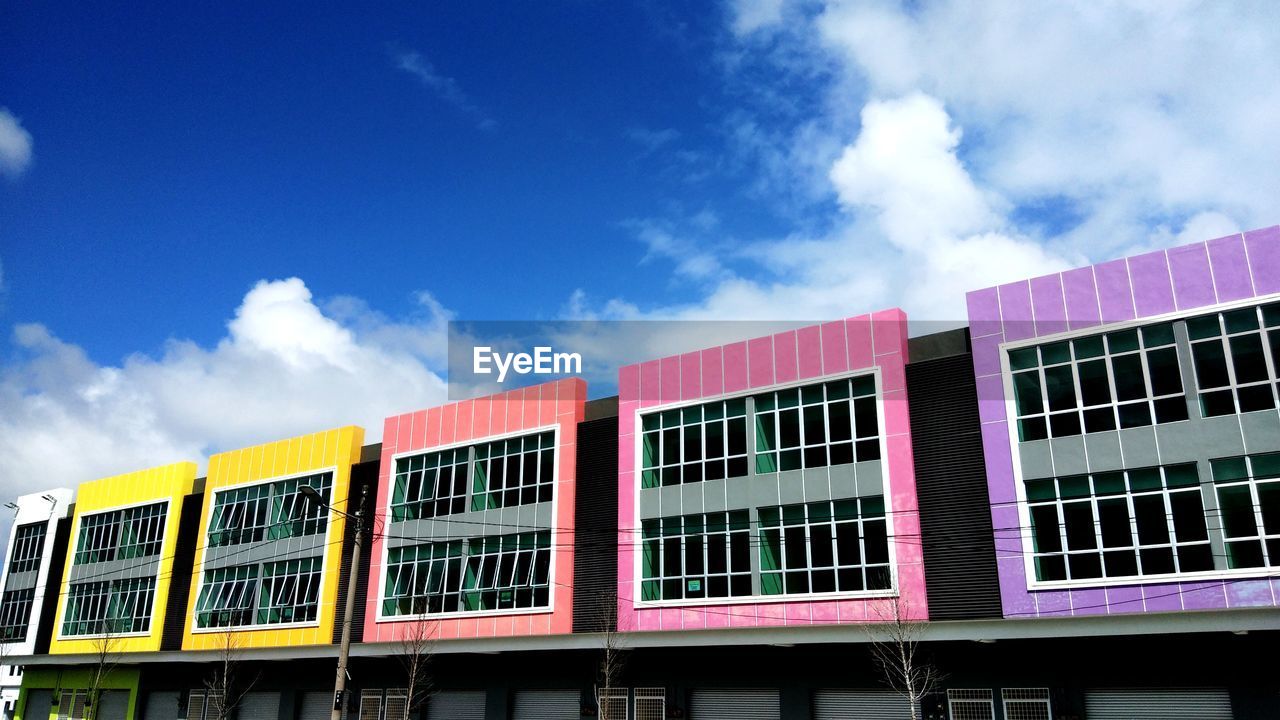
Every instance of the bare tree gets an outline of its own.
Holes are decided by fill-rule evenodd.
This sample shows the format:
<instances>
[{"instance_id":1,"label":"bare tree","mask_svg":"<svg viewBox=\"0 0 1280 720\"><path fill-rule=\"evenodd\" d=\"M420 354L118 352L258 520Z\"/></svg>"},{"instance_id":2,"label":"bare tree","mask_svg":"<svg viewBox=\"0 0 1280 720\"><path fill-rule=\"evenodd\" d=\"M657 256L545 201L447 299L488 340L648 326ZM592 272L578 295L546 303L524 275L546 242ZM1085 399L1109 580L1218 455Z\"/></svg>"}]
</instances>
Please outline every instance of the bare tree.
<instances>
[{"instance_id":1,"label":"bare tree","mask_svg":"<svg viewBox=\"0 0 1280 720\"><path fill-rule=\"evenodd\" d=\"M908 701L912 720L921 720L923 700L937 689L943 676L933 664L924 659L920 652L920 639L926 623L911 618L909 602L895 596L887 608L880 611L882 623L868 626L872 659L890 688Z\"/></svg>"},{"instance_id":2,"label":"bare tree","mask_svg":"<svg viewBox=\"0 0 1280 720\"><path fill-rule=\"evenodd\" d=\"M245 683L240 676L240 661L242 640L238 633L228 628L220 636L217 661L210 675L204 680L205 700L204 720L230 720L246 695L257 682L257 676Z\"/></svg>"},{"instance_id":3,"label":"bare tree","mask_svg":"<svg viewBox=\"0 0 1280 720\"><path fill-rule=\"evenodd\" d=\"M92 639L93 659L86 690L85 705L83 716L85 720L97 720L99 716L100 703L107 681L120 660L119 639L116 633L118 621L109 617L102 621L101 632Z\"/></svg>"},{"instance_id":4,"label":"bare tree","mask_svg":"<svg viewBox=\"0 0 1280 720\"><path fill-rule=\"evenodd\" d=\"M436 622L421 617L405 624L403 633L398 643L397 657L405 673L407 681L405 712L406 718L393 718L388 715L387 720L405 720L423 706L428 701L434 690L430 666L438 627Z\"/></svg>"},{"instance_id":5,"label":"bare tree","mask_svg":"<svg viewBox=\"0 0 1280 720\"><path fill-rule=\"evenodd\" d=\"M589 609L594 615L592 624L600 636L600 660L597 670L596 695L599 720L621 720L627 717L626 708L627 702L626 687L618 688L627 659L627 652L618 626L617 603L616 591L604 591L597 594L595 607Z\"/></svg>"}]
</instances>

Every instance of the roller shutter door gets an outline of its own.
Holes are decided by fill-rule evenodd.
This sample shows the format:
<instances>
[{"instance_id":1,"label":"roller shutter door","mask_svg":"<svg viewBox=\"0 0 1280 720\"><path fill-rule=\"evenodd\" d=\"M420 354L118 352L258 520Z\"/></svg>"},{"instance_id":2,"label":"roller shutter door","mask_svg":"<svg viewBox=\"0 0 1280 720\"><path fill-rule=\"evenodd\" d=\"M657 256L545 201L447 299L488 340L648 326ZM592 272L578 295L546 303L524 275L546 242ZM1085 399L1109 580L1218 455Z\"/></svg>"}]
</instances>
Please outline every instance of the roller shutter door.
<instances>
[{"instance_id":1,"label":"roller shutter door","mask_svg":"<svg viewBox=\"0 0 1280 720\"><path fill-rule=\"evenodd\" d=\"M334 694L326 690L325 692L308 692L303 695L299 720L327 720L331 718Z\"/></svg>"},{"instance_id":2,"label":"roller shutter door","mask_svg":"<svg viewBox=\"0 0 1280 720\"><path fill-rule=\"evenodd\" d=\"M484 720L485 706L485 695L483 691L442 691L431 696L427 706L427 720Z\"/></svg>"},{"instance_id":3,"label":"roller shutter door","mask_svg":"<svg viewBox=\"0 0 1280 720\"><path fill-rule=\"evenodd\" d=\"M910 720L911 716L909 707L905 699L893 691L871 690L839 690L831 689L814 692L812 709L814 720Z\"/></svg>"},{"instance_id":4,"label":"roller shutter door","mask_svg":"<svg viewBox=\"0 0 1280 720\"><path fill-rule=\"evenodd\" d=\"M143 720L177 720L178 714L179 693L175 691L157 691L148 693L144 706L143 715Z\"/></svg>"},{"instance_id":5,"label":"roller shutter door","mask_svg":"<svg viewBox=\"0 0 1280 720\"><path fill-rule=\"evenodd\" d=\"M1230 697L1227 689L1120 690L1086 690L1086 720L1232 720Z\"/></svg>"},{"instance_id":6,"label":"roller shutter door","mask_svg":"<svg viewBox=\"0 0 1280 720\"><path fill-rule=\"evenodd\" d=\"M531 690L515 692L513 720L577 720L581 714L581 700L579 691L575 690Z\"/></svg>"},{"instance_id":7,"label":"roller shutter door","mask_svg":"<svg viewBox=\"0 0 1280 720\"><path fill-rule=\"evenodd\" d=\"M741 690L696 690L692 692L690 707L692 720L780 720L780 703L778 690L757 690L743 689Z\"/></svg>"},{"instance_id":8,"label":"roller shutter door","mask_svg":"<svg viewBox=\"0 0 1280 720\"><path fill-rule=\"evenodd\" d=\"M37 690L29 690L24 713L24 720L48 720L52 711L52 690L39 689Z\"/></svg>"},{"instance_id":9,"label":"roller shutter door","mask_svg":"<svg viewBox=\"0 0 1280 720\"><path fill-rule=\"evenodd\" d=\"M280 694L272 692L249 692L242 698L237 709L237 720L278 720L280 709Z\"/></svg>"},{"instance_id":10,"label":"roller shutter door","mask_svg":"<svg viewBox=\"0 0 1280 720\"><path fill-rule=\"evenodd\" d=\"M125 691L107 691L102 694L99 711L96 715L96 720L126 720L128 708L129 693Z\"/></svg>"}]
</instances>

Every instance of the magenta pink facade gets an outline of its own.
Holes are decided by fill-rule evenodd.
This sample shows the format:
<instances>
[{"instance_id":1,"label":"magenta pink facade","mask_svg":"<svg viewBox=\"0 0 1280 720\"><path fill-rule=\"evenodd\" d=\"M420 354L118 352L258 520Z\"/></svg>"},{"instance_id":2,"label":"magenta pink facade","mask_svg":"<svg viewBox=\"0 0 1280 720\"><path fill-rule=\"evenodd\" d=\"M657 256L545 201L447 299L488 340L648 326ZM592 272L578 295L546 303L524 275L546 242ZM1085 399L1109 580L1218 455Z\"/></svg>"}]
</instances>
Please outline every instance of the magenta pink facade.
<instances>
[{"instance_id":1,"label":"magenta pink facade","mask_svg":"<svg viewBox=\"0 0 1280 720\"><path fill-rule=\"evenodd\" d=\"M709 400L763 390L776 385L812 379L818 380L878 367L880 375L885 433L885 496L890 499L892 542L901 612L915 619L927 619L927 605L905 377L907 357L907 318L901 310L893 309L622 367L619 373L619 479L618 628L627 631L694 630L721 628L875 622L893 616L892 602L884 598L801 600L771 600L764 596L709 605L637 607L638 588L635 581L639 531L636 502L637 485L635 428L637 412L692 400Z\"/></svg>"},{"instance_id":2,"label":"magenta pink facade","mask_svg":"<svg viewBox=\"0 0 1280 720\"><path fill-rule=\"evenodd\" d=\"M1242 578L1032 591L1028 588L1015 483L1009 411L1001 367L1003 343L1249 299L1280 292L1280 226L1277 226L970 292L967 299L984 448L1004 616L1029 617L1212 609L1232 607L1276 606L1280 597L1280 578Z\"/></svg>"}]
</instances>

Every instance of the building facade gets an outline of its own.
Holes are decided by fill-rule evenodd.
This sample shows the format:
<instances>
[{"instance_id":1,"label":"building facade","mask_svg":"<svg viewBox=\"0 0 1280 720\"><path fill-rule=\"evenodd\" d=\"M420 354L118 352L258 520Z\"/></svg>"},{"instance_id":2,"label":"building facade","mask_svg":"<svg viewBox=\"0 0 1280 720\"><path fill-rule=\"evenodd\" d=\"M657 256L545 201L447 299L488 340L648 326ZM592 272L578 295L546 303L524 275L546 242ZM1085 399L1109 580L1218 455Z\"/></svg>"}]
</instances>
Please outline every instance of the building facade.
<instances>
[{"instance_id":1,"label":"building facade","mask_svg":"<svg viewBox=\"0 0 1280 720\"><path fill-rule=\"evenodd\" d=\"M346 427L214 455L203 479L188 462L86 483L77 492L21 497L7 561L0 624L25 671L13 716L29 720L326 720L336 705L351 720L600 718L604 720L909 718L911 707L877 650L911 651L914 666L939 678L916 697L916 717L958 720L1255 719L1280 717L1280 678L1266 661L1280 628L1280 226L972 291L967 297L968 327L909 338L906 313L890 309L625 365L618 373L618 396L590 400L583 380L562 380L387 417L381 443L366 445L360 428ZM348 694L333 697L334 665L346 610L352 611ZM410 665L430 657L421 677Z\"/></svg>"}]
</instances>

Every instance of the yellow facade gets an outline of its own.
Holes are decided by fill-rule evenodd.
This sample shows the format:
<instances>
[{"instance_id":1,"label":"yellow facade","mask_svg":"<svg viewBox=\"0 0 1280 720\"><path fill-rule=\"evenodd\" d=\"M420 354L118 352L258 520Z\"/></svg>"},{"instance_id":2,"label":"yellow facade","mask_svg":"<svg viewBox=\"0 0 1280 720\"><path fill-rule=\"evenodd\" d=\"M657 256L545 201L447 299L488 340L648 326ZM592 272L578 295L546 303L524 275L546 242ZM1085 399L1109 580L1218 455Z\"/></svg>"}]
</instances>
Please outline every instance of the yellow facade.
<instances>
[{"instance_id":1,"label":"yellow facade","mask_svg":"<svg viewBox=\"0 0 1280 720\"><path fill-rule=\"evenodd\" d=\"M233 486L327 470L333 470L332 507L348 513L348 495L352 465L359 460L364 434L363 428L348 426L340 428L218 454L211 457L205 491L183 642L184 650L221 649L229 643L240 648L327 644L332 641L341 562L342 540L345 535L345 519L337 513L330 513L324 553L318 620L313 624L275 628L212 629L202 630L195 627L195 613L203 573L203 551L206 541L215 491Z\"/></svg>"},{"instance_id":2,"label":"yellow facade","mask_svg":"<svg viewBox=\"0 0 1280 720\"><path fill-rule=\"evenodd\" d=\"M108 510L167 499L169 504L159 558L154 603L147 635L124 635L110 638L110 652L157 651L160 647L177 539L183 497L192 492L197 466L190 462L181 462L92 481L79 486L75 505L71 535L58 603L53 636L50 647L50 654L95 653L102 649L103 638L61 638L61 631L72 567L82 518L87 515Z\"/></svg>"}]
</instances>

